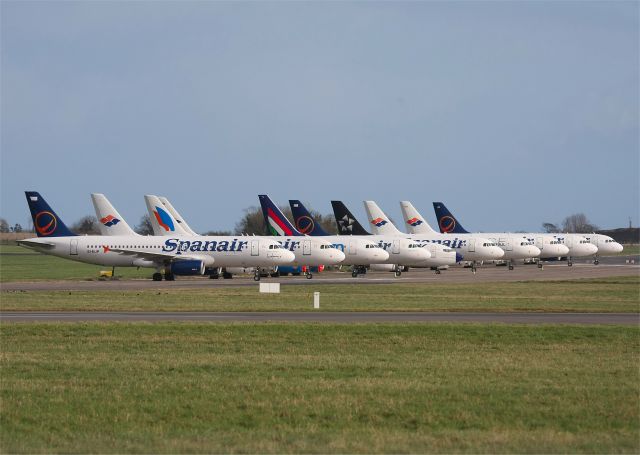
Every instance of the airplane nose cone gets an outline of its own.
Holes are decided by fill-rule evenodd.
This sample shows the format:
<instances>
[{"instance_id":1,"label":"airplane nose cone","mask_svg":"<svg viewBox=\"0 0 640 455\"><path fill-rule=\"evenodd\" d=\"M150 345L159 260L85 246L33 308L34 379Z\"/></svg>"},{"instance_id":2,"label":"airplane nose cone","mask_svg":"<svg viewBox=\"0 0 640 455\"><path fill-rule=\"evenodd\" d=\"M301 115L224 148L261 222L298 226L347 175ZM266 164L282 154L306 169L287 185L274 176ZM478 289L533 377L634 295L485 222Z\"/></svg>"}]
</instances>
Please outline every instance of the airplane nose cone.
<instances>
[{"instance_id":1,"label":"airplane nose cone","mask_svg":"<svg viewBox=\"0 0 640 455\"><path fill-rule=\"evenodd\" d=\"M557 255L560 256L567 256L569 252L569 248L565 245L556 245L557 247Z\"/></svg>"},{"instance_id":2,"label":"airplane nose cone","mask_svg":"<svg viewBox=\"0 0 640 455\"><path fill-rule=\"evenodd\" d=\"M331 259L335 261L335 263L339 263L344 261L346 257L346 255L341 251L336 249L334 254L331 255Z\"/></svg>"},{"instance_id":3,"label":"airplane nose cone","mask_svg":"<svg viewBox=\"0 0 640 455\"><path fill-rule=\"evenodd\" d=\"M286 250L282 252L284 253L281 257L281 263L286 264L292 263L295 259L295 254L290 251L286 251Z\"/></svg>"},{"instance_id":4,"label":"airplane nose cone","mask_svg":"<svg viewBox=\"0 0 640 455\"><path fill-rule=\"evenodd\" d=\"M588 254L596 254L598 250L598 249L595 245L589 244L586 245L588 252Z\"/></svg>"},{"instance_id":5,"label":"airplane nose cone","mask_svg":"<svg viewBox=\"0 0 640 455\"><path fill-rule=\"evenodd\" d=\"M500 248L496 247L492 247L491 256L492 256L497 259L502 258L505 254L504 250L503 250Z\"/></svg>"},{"instance_id":6,"label":"airplane nose cone","mask_svg":"<svg viewBox=\"0 0 640 455\"><path fill-rule=\"evenodd\" d=\"M455 254L456 263L458 263L462 261L464 257L463 255L457 252Z\"/></svg>"},{"instance_id":7,"label":"airplane nose cone","mask_svg":"<svg viewBox=\"0 0 640 455\"><path fill-rule=\"evenodd\" d=\"M420 259L428 259L432 257L431 252L424 248L419 248L415 250L418 254Z\"/></svg>"},{"instance_id":8,"label":"airplane nose cone","mask_svg":"<svg viewBox=\"0 0 640 455\"><path fill-rule=\"evenodd\" d=\"M541 251L538 247L531 245L529 248L529 252L530 257L535 257L540 256L541 252Z\"/></svg>"},{"instance_id":9,"label":"airplane nose cone","mask_svg":"<svg viewBox=\"0 0 640 455\"><path fill-rule=\"evenodd\" d=\"M619 243L613 243L612 245L615 253L618 253L623 251L623 245L622 245Z\"/></svg>"}]
</instances>

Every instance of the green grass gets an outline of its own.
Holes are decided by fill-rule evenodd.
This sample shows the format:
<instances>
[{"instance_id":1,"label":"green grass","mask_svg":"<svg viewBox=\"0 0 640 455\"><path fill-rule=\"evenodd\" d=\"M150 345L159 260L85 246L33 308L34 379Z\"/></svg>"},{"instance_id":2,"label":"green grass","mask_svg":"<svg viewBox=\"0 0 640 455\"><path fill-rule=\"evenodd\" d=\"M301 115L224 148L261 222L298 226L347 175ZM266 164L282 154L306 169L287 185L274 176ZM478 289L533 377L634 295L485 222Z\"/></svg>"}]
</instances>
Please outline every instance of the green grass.
<instances>
[{"instance_id":1,"label":"green grass","mask_svg":"<svg viewBox=\"0 0 640 455\"><path fill-rule=\"evenodd\" d=\"M98 278L101 270L111 271L111 267L86 264L39 253L21 246L0 245L0 282L59 280L65 279L72 280L90 280ZM116 276L126 279L141 278L149 278L155 270L149 269L138 269L131 267L118 267L116 271Z\"/></svg>"},{"instance_id":2,"label":"green grass","mask_svg":"<svg viewBox=\"0 0 640 455\"><path fill-rule=\"evenodd\" d=\"M639 453L640 419L639 329L635 327L610 327L447 325L211 324L6 324L2 324L0 447L1 452L146 452L250 452L287 453L436 452Z\"/></svg>"},{"instance_id":3,"label":"green grass","mask_svg":"<svg viewBox=\"0 0 640 455\"><path fill-rule=\"evenodd\" d=\"M326 311L560 311L583 312L640 312L640 276L566 281L462 284L406 284L374 285L365 283L312 286L281 286L281 294L259 294L257 287L224 287L184 290L95 291L5 291L0 294L2 310L70 311L75 310L100 311L312 311L312 292L318 289L321 293L321 310Z\"/></svg>"}]
</instances>

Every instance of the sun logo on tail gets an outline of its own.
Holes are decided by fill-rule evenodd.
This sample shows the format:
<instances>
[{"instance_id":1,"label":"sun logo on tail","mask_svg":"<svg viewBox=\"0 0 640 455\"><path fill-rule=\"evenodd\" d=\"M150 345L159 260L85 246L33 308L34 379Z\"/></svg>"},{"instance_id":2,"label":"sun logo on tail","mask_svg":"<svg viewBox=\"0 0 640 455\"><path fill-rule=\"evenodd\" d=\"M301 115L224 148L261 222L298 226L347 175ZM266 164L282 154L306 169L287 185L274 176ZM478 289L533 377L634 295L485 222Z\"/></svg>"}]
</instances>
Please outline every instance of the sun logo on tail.
<instances>
[{"instance_id":1,"label":"sun logo on tail","mask_svg":"<svg viewBox=\"0 0 640 455\"><path fill-rule=\"evenodd\" d=\"M456 226L456 222L454 218L450 216L442 216L439 222L439 226L441 230L441 232L446 233L448 233L454 230Z\"/></svg>"},{"instance_id":2,"label":"sun logo on tail","mask_svg":"<svg viewBox=\"0 0 640 455\"><path fill-rule=\"evenodd\" d=\"M37 214L34 218L34 226L38 233L43 236L47 236L52 234L56 230L57 224L57 220L54 214L48 211L42 211Z\"/></svg>"}]
</instances>

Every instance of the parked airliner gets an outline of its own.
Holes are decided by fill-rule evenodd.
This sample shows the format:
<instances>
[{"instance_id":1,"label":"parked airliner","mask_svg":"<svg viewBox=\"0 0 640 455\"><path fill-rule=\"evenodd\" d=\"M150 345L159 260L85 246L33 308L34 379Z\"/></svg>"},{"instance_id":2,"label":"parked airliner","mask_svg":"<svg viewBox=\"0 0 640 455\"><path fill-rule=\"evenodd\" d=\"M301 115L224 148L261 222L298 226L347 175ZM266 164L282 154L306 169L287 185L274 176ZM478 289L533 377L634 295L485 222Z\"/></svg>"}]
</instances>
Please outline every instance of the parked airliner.
<instances>
[{"instance_id":1,"label":"parked airliner","mask_svg":"<svg viewBox=\"0 0 640 455\"><path fill-rule=\"evenodd\" d=\"M467 260L471 261L472 270L475 274L476 268L476 261L493 260L501 259L504 255L504 251L493 242L483 236L473 234L459 235L453 236L435 233L417 234L406 234L398 230L374 201L364 201L364 206L367 213L368 219L374 233L395 236L401 236L425 243L436 243L448 246L459 252Z\"/></svg>"},{"instance_id":2,"label":"parked airliner","mask_svg":"<svg viewBox=\"0 0 640 455\"><path fill-rule=\"evenodd\" d=\"M433 245L442 251L435 257L431 257L430 251L428 257L424 257L424 249L421 244L411 240L403 238L384 236L372 236L368 232L366 236L350 236L346 239L361 238L366 241L372 242L382 248L389 253L389 257L384 264L372 264L371 269L376 270L393 271L396 276L400 276L402 270L407 267L429 267L439 272L438 266L442 267L455 264L457 259L455 251L440 245ZM311 214L299 200L290 200L289 202L296 227L299 231L312 236L325 236L329 235L313 218ZM354 266L352 273L354 277L360 274L366 273L366 265ZM338 236L345 241L345 236Z\"/></svg>"},{"instance_id":3,"label":"parked airliner","mask_svg":"<svg viewBox=\"0 0 640 455\"><path fill-rule=\"evenodd\" d=\"M598 248L590 243L582 234L553 234L531 233L524 233L532 240L537 239L542 240L543 250L545 249L544 241L546 237L551 252L545 252L544 258L563 257L568 256L568 265L571 266L573 257L580 257L593 255L597 253ZM433 204L439 226L441 231L454 233L461 235L468 232L464 228L442 202L434 202ZM567 247L568 253L555 255L554 245L561 245ZM483 234L481 235L500 235L498 234ZM542 263L538 263L540 268Z\"/></svg>"},{"instance_id":4,"label":"parked airliner","mask_svg":"<svg viewBox=\"0 0 640 455\"><path fill-rule=\"evenodd\" d=\"M119 267L147 267L157 269L152 278L157 281L162 280L162 271L166 280L173 280L176 275L203 275L207 267L230 266L246 266L251 265L270 266L293 263L295 256L272 239L261 237L246 238L230 236L214 236L188 237L180 236L162 237L133 235L99 236L92 235L78 236L69 230L62 220L51 208L38 192L25 192L37 237L18 241L20 245L48 254L90 264ZM112 218L101 223L116 226L122 221L114 214Z\"/></svg>"},{"instance_id":5,"label":"parked airliner","mask_svg":"<svg viewBox=\"0 0 640 455\"><path fill-rule=\"evenodd\" d=\"M328 242L321 239L306 238L301 240L287 239L282 240L272 236L260 236L263 238L267 238L280 244L295 255L292 265L297 266L306 266L333 265L341 263L345 258L345 254L334 247ZM151 195L145 195L145 199L151 220L155 232L157 230L161 233L163 232L177 230L184 230L167 210L164 210L164 206L157 196ZM312 274L309 270L306 274L307 278L311 278ZM257 269L254 278L259 276L259 272Z\"/></svg>"},{"instance_id":6,"label":"parked airliner","mask_svg":"<svg viewBox=\"0 0 640 455\"><path fill-rule=\"evenodd\" d=\"M534 245L534 239L529 238L522 234L495 234L481 233L480 235L487 237L493 243L497 244L505 253L502 259L507 261L510 270L514 269L513 262L514 259L524 259L536 257L540 254L540 249ZM412 234L437 234L413 206L409 201L401 201L400 204L403 216L408 232Z\"/></svg>"},{"instance_id":7,"label":"parked airliner","mask_svg":"<svg viewBox=\"0 0 640 455\"><path fill-rule=\"evenodd\" d=\"M265 222L270 232L275 235L280 236L284 235L294 239L307 238L320 239L331 244L335 248L344 253L345 258L342 262L343 265L365 266L371 264L385 264L389 257L389 253L369 239L355 238L346 238L334 235L318 236L309 237L296 229L267 195L258 195L262 209ZM418 252L415 256L425 258L427 255Z\"/></svg>"}]
</instances>

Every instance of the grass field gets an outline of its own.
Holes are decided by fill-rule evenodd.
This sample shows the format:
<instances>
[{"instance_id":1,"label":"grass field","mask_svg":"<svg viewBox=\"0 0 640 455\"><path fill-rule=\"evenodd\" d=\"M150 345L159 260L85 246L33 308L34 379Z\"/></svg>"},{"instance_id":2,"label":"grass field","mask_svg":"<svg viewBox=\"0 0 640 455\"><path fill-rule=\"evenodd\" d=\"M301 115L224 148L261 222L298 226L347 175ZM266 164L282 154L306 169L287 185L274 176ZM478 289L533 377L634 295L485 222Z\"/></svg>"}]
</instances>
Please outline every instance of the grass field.
<instances>
[{"instance_id":1,"label":"grass field","mask_svg":"<svg viewBox=\"0 0 640 455\"><path fill-rule=\"evenodd\" d=\"M1 452L138 452L268 452L329 453L342 452L536 452L638 453L640 449L640 416L639 329L635 327L606 327L449 325L207 324L2 324L0 444Z\"/></svg>"},{"instance_id":2,"label":"grass field","mask_svg":"<svg viewBox=\"0 0 640 455\"><path fill-rule=\"evenodd\" d=\"M324 285L316 290L321 290L321 310L326 311L560 311L583 312L640 312L640 276L613 278L565 281L458 284L414 284L408 283L385 285L357 284ZM259 294L256 287L226 287L210 289L182 290L94 291L33 291L4 292L0 294L2 310L29 310L146 311L311 311L314 287L283 285L280 295Z\"/></svg>"}]
</instances>

